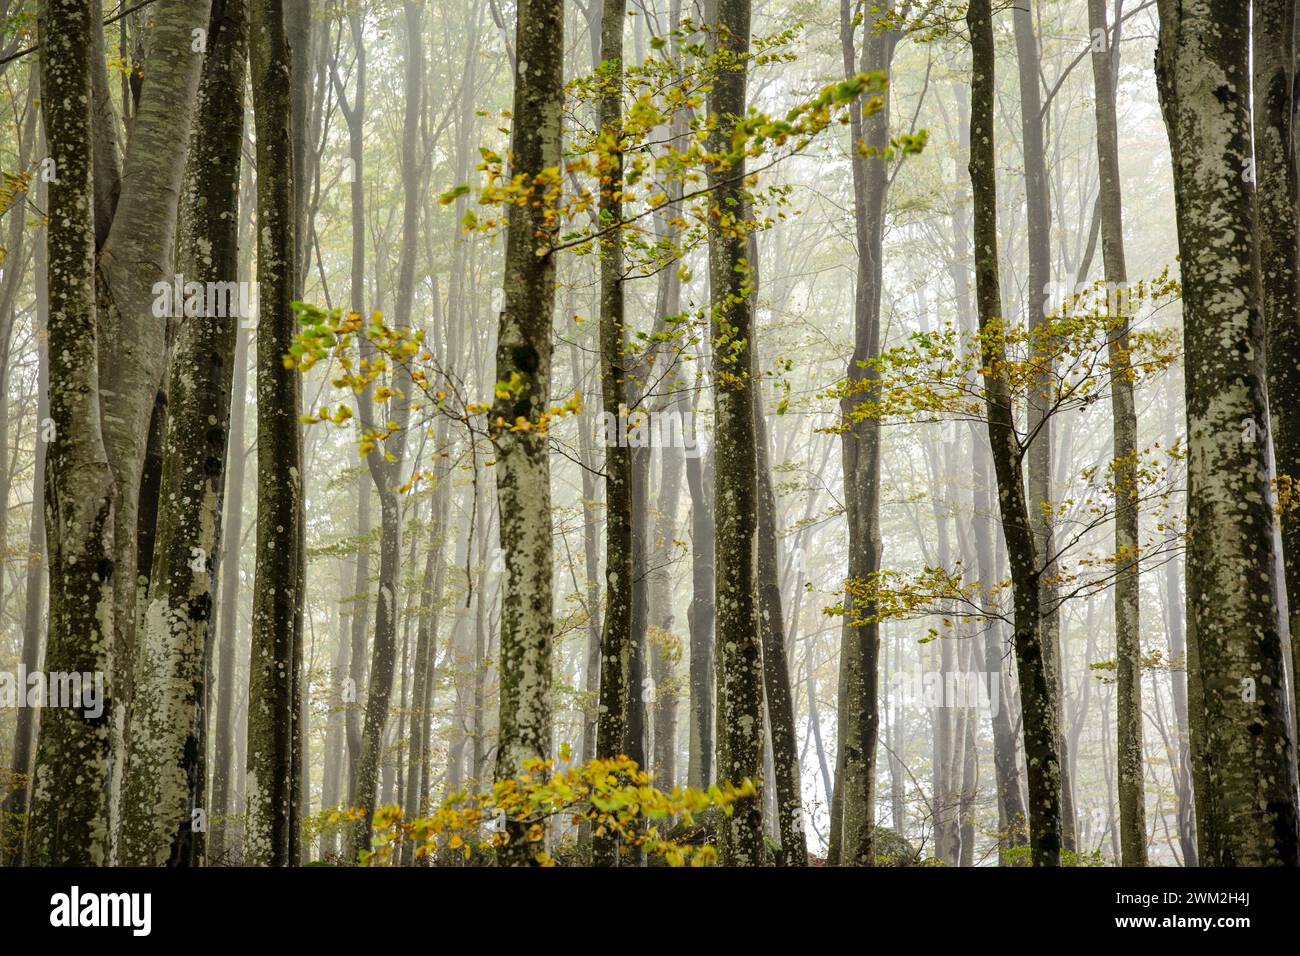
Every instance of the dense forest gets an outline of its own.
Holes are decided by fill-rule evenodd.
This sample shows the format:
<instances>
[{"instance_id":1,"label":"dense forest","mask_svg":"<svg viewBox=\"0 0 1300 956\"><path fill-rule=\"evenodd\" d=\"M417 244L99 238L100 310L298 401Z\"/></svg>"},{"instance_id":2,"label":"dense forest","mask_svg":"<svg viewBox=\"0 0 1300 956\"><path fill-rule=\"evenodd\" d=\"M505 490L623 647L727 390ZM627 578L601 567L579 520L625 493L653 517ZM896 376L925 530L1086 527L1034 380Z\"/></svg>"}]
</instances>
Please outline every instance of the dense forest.
<instances>
[{"instance_id":1,"label":"dense forest","mask_svg":"<svg viewBox=\"0 0 1300 956\"><path fill-rule=\"evenodd\" d=\"M7 866L657 866L1300 866L1300 172L1296 165L1300 19L1288 0L0 0L0 864Z\"/></svg>"}]
</instances>

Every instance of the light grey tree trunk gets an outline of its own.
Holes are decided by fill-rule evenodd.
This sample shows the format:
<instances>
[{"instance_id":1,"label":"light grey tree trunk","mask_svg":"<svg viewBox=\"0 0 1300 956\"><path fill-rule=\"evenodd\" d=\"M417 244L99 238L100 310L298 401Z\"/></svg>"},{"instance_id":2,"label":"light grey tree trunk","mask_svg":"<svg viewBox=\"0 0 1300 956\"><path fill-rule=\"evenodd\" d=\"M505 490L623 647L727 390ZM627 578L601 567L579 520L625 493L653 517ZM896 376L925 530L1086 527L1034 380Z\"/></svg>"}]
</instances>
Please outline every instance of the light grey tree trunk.
<instances>
[{"instance_id":1,"label":"light grey tree trunk","mask_svg":"<svg viewBox=\"0 0 1300 956\"><path fill-rule=\"evenodd\" d=\"M115 542L114 759L111 786L114 830L119 825L121 788L130 745L129 710L134 694L135 635L142 577L151 571L137 561L142 527L147 542L154 502L146 499L142 516L141 487L151 429L157 437L158 399L164 378L166 322L155 316L156 282L174 282L177 214L204 51L193 33L209 24L210 0L160 0L155 11L139 100L121 167L120 188L115 201L96 211L96 230L107 228L97 255L97 321L99 329L100 403L104 441L115 480ZM115 154L101 148L115 138L116 132L95 134L96 180L102 165L116 167ZM96 124L117 124L110 113L96 116ZM103 60L91 64L97 75L103 72ZM117 191L111 181L103 189Z\"/></svg>"},{"instance_id":2,"label":"light grey tree trunk","mask_svg":"<svg viewBox=\"0 0 1300 956\"><path fill-rule=\"evenodd\" d=\"M378 799L378 774L396 663L397 616L401 536L398 494L405 454L406 433L414 387L404 366L394 369L392 385L397 394L375 416L374 403L368 389L357 396L360 423L366 432L384 432L388 421L398 425L382 446L366 458L381 506L380 572L376 597L375 632L355 796L365 810L353 833L353 852L369 849L371 822ZM402 150L403 178L403 234L394 325L399 331L409 328L414 289L415 258L419 243L420 175L417 139L422 98L423 50L421 34L422 6L409 0L403 4L406 39L406 114ZM363 355L370 351L363 341Z\"/></svg>"},{"instance_id":3,"label":"light grey tree trunk","mask_svg":"<svg viewBox=\"0 0 1300 956\"><path fill-rule=\"evenodd\" d=\"M803 816L794 702L790 681L778 562L778 513L772 478L762 387L760 345L755 331L751 336L751 357L757 502L757 535L756 582L759 628L762 644L763 682L767 722L770 733L772 779L775 791L771 796L774 805L783 866L806 866L808 861ZM752 294L756 301L759 293L759 250L756 236L750 235L749 254Z\"/></svg>"}]
</instances>

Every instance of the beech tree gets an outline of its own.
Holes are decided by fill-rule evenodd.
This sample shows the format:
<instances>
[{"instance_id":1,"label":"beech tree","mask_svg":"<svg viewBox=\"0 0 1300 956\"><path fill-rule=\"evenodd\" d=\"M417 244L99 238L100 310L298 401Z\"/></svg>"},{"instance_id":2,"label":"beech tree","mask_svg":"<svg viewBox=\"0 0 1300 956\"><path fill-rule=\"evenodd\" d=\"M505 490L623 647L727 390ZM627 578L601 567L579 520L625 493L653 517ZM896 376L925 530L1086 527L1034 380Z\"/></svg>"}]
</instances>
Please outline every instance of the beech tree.
<instances>
[{"instance_id":1,"label":"beech tree","mask_svg":"<svg viewBox=\"0 0 1300 956\"><path fill-rule=\"evenodd\" d=\"M286 33L286 4L280 0L253 0L250 5L250 76L254 99L259 177L257 186L259 313L257 336L257 547L248 710L246 860L253 865L289 865L295 777L293 726L295 720L298 656L295 650L297 606L301 594L298 567L303 558L298 535L301 490L300 383L296 372L283 362L295 342L296 318L292 305L294 293L295 229L292 136L291 54Z\"/></svg>"},{"instance_id":2,"label":"beech tree","mask_svg":"<svg viewBox=\"0 0 1300 956\"><path fill-rule=\"evenodd\" d=\"M47 227L50 379L49 411L54 428L46 459L46 525L50 554L50 609L45 661L46 670L103 675L110 694L114 641L114 481L100 424L94 261L93 195L90 117L83 107L90 95L92 32L98 29L89 5L71 0L53 0L44 6L40 17L42 106L46 137L58 175L48 182L49 223ZM31 865L107 865L112 851L108 780L113 741L111 711L94 715L77 708L56 708L44 716L38 736L25 859ZM82 786L85 779L100 781L100 786Z\"/></svg>"},{"instance_id":3,"label":"beech tree","mask_svg":"<svg viewBox=\"0 0 1300 956\"><path fill-rule=\"evenodd\" d=\"M511 778L523 770L525 761L549 754L551 733L552 565L550 467L542 417L549 405L552 346L551 324L555 290L555 261L549 248L552 228L544 201L511 204L505 256L504 294L496 350L496 398L491 413L500 526L506 581L501 607L500 666L501 700L496 777ZM563 93L563 4L558 0L527 0L518 10L511 158L512 176L522 176L529 196L544 194L559 173ZM501 862L516 865L528 861L524 829L515 826Z\"/></svg>"},{"instance_id":4,"label":"beech tree","mask_svg":"<svg viewBox=\"0 0 1300 956\"><path fill-rule=\"evenodd\" d=\"M247 7L241 0L217 0L212 9L182 217L180 270L206 290L225 290L224 301L204 293L208 308L193 316L182 311L170 373L169 411L165 434L160 514L154 541L154 562L138 640L136 696L132 719L138 735L127 770L122 830L122 861L129 865L186 864L201 856L207 813L203 756L206 743L208 646L215 609L215 582L220 560L222 513L236 340L242 317L237 304L240 161L243 135L247 45Z\"/></svg>"},{"instance_id":5,"label":"beech tree","mask_svg":"<svg viewBox=\"0 0 1300 956\"><path fill-rule=\"evenodd\" d=\"M1287 707L1275 583L1276 571L1267 449L1269 433L1263 318L1258 290L1253 176L1241 174L1252 167L1249 98L1249 12L1240 5L1218 2L1192 8L1161 1L1157 78L1173 158L1178 232L1183 282L1188 431L1188 514L1187 599L1190 707L1204 710L1205 722L1192 724L1193 759L1201 765L1196 792L1199 855L1203 865L1296 865L1298 853L1294 753L1287 726Z\"/></svg>"}]
</instances>

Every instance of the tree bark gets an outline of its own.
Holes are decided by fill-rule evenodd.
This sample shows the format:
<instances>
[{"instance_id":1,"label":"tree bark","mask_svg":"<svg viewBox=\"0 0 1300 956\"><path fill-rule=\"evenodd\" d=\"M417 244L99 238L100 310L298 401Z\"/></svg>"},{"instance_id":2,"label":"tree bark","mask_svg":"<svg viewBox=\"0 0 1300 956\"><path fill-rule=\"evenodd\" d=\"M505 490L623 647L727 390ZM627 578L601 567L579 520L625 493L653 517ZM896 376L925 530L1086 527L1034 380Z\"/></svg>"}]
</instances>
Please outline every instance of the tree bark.
<instances>
[{"instance_id":1,"label":"tree bark","mask_svg":"<svg viewBox=\"0 0 1300 956\"><path fill-rule=\"evenodd\" d=\"M628 404L628 346L624 312L622 231L616 228L602 236L600 243L600 372L603 415L605 491L606 599L602 628L596 758L609 759L625 752L631 696L641 690L631 685L633 561L633 511L632 450L625 436L630 426ZM620 143L622 116L623 35L626 21L626 0L603 0L598 71L602 81L597 122L609 144L600 173L599 219L604 226L622 219L623 162ZM616 865L618 850L612 833L595 838L593 860L599 865Z\"/></svg>"},{"instance_id":2,"label":"tree bark","mask_svg":"<svg viewBox=\"0 0 1300 956\"><path fill-rule=\"evenodd\" d=\"M1032 334L1047 322L1046 308L1051 278L1051 215L1040 89L1040 58L1031 0L1013 6L1013 24L1017 53L1025 174L1028 266L1027 285L1027 324ZM1055 583L1056 564L1052 515L1053 497L1053 425L1049 410L1053 373L1047 342L1034 343L1043 368L1032 384L1029 397L1027 471L1029 516L1041 569L1039 602L1044 659L1048 671L1050 695L1058 729L1064 725L1064 669ZM1061 774L1061 829L1062 849L1075 851L1073 793L1066 739L1058 742Z\"/></svg>"},{"instance_id":3,"label":"tree bark","mask_svg":"<svg viewBox=\"0 0 1300 956\"><path fill-rule=\"evenodd\" d=\"M95 292L91 128L85 105L90 101L91 34L99 29L89 6L79 0L47 0L38 19L44 125L57 172L48 189L49 412L56 431L46 456L46 521L50 554L50 602L45 671L75 672L103 683L102 713L79 707L46 708L39 731L25 861L30 865L108 865L112 853L108 778L113 741L114 565L115 486L100 425Z\"/></svg>"},{"instance_id":4,"label":"tree bark","mask_svg":"<svg viewBox=\"0 0 1300 956\"><path fill-rule=\"evenodd\" d=\"M1039 567L1021 466L1022 448L1015 429L1009 383L997 368L1006 358L998 353L992 335L983 337L983 360L990 448L997 480L999 507L1012 575L1014 608L1014 639L1020 687L1029 795L1028 809L1032 862L1037 866L1058 866L1061 848L1061 814L1059 736L1043 643L1044 639L1040 610ZM1001 322L1001 297L998 260L997 205L994 136L995 58L990 0L971 0L967 15L972 47L970 158L974 219L974 246L977 306L980 330L988 334Z\"/></svg>"},{"instance_id":5,"label":"tree bark","mask_svg":"<svg viewBox=\"0 0 1300 956\"><path fill-rule=\"evenodd\" d=\"M300 542L301 446L298 421L301 401L300 373L283 365L298 327L292 305L295 287L295 227L291 113L292 107L291 54L286 33L285 0L251 0L251 71L257 143L258 274L260 311L257 334L257 538L248 719L247 790L248 815L245 836L245 862L249 865L290 865L295 781L293 727L296 719L296 616L300 600Z\"/></svg>"},{"instance_id":6,"label":"tree bark","mask_svg":"<svg viewBox=\"0 0 1300 956\"><path fill-rule=\"evenodd\" d=\"M1300 489L1300 360L1300 257L1296 238L1300 234L1294 124L1296 107L1295 0L1255 0L1253 17L1254 41L1253 69L1255 150L1259 235L1260 276L1268 361L1267 378L1276 480L1293 495ZM1292 659L1292 716L1300 733L1300 615L1300 512L1283 508L1280 518Z\"/></svg>"},{"instance_id":7,"label":"tree bark","mask_svg":"<svg viewBox=\"0 0 1300 956\"><path fill-rule=\"evenodd\" d=\"M709 238L716 469L715 510L717 550L723 558L716 565L716 634L718 715L717 772L720 781L739 785L748 780L761 789L763 764L762 655L756 604L757 517L753 382L750 376L753 333L753 300L747 246L749 215L744 153L709 167L709 183L716 212ZM732 55L713 80L708 107L717 122L710 149L728 158L732 128L745 113L751 10L749 0L717 0L716 43ZM765 862L760 795L738 800L732 815L719 820L719 854L723 866L760 866Z\"/></svg>"},{"instance_id":8,"label":"tree bark","mask_svg":"<svg viewBox=\"0 0 1300 956\"><path fill-rule=\"evenodd\" d=\"M867 116L860 103L850 109L855 231L858 253L854 301L854 350L847 367L847 395L841 400L843 469L845 477L845 503L849 532L849 581L866 583L880 568L882 545L879 524L880 461L880 423L855 411L859 403L869 400L875 373L866 363L879 354L885 202L888 188L888 166L882 154L888 145L889 111L887 92L879 109ZM874 864L875 763L879 731L878 690L879 624L873 622L874 602L846 593L840 664L839 729L835 804L832 841L840 865L869 866ZM887 77L899 34L880 23L892 4L865 13L861 57L855 60L853 22L847 0L842 0L840 26L844 73L850 77L861 71L881 71Z\"/></svg>"},{"instance_id":9,"label":"tree bark","mask_svg":"<svg viewBox=\"0 0 1300 956\"><path fill-rule=\"evenodd\" d=\"M775 787L775 806L781 850L780 862L787 866L806 866L808 861L804 827L794 704L786 648L785 618L782 606L778 560L778 514L770 467L764 404L762 400L760 349L756 333L751 335L751 360L757 501L757 537L756 580L759 628L762 644L763 686L772 751L771 757ZM752 280L752 296L757 300L759 288L759 252L756 237L750 234L749 257Z\"/></svg>"},{"instance_id":10,"label":"tree bark","mask_svg":"<svg viewBox=\"0 0 1300 956\"><path fill-rule=\"evenodd\" d=\"M549 454L542 418L549 403L556 264L543 201L510 207L505 258L504 305L499 320L495 378L511 387L498 393L491 414L491 435L495 445L500 531L506 574L501 603L499 738L496 768L497 780L515 778L529 759L546 758L550 748L551 649L553 636L551 508ZM523 176L527 187L544 193L549 177L559 175L563 98L563 0L525 0L519 6L516 31L511 176ZM533 855L521 826L510 826L510 842L498 855L507 866L529 864Z\"/></svg>"},{"instance_id":11,"label":"tree bark","mask_svg":"<svg viewBox=\"0 0 1300 956\"><path fill-rule=\"evenodd\" d=\"M375 611L375 630L355 797L364 811L353 832L353 852L369 850L371 823L378 800L378 773L388 719L396 661L397 619L401 538L399 494L413 386L405 366L395 362L391 384L396 394L382 408L377 419L369 389L357 395L360 422L365 432L386 432L388 421L397 424L381 447L367 456L367 463L381 506L380 568ZM403 4L406 39L406 112L402 150L403 182L403 233L394 324L399 331L409 328L414 288L415 257L419 242L420 176L417 148L423 69L423 51L421 35L422 5L409 0ZM363 340L362 355L374 351Z\"/></svg>"},{"instance_id":12,"label":"tree bark","mask_svg":"<svg viewBox=\"0 0 1300 956\"><path fill-rule=\"evenodd\" d=\"M149 591L138 635L135 700L132 705L133 744L126 775L120 857L124 865L187 865L201 858L206 821L195 828L197 814L206 817L203 759L206 743L207 666L221 538L222 510L236 340L241 319L233 290L224 304L214 301L219 283L232 291L238 280L239 194L247 46L247 9L243 0L216 0L212 8L185 195L180 260L182 274L210 291L204 315L182 315L172 361L159 513Z\"/></svg>"},{"instance_id":13,"label":"tree bark","mask_svg":"<svg viewBox=\"0 0 1300 956\"><path fill-rule=\"evenodd\" d=\"M1289 736L1282 646L1274 584L1276 575L1267 453L1269 437L1263 318L1259 295L1249 102L1249 9L1221 0L1193 5L1161 0L1157 82L1172 150L1182 274L1188 434L1188 495L1187 608L1193 684L1199 682L1206 720L1192 725L1194 751L1204 766L1196 779L1200 862L1210 866L1300 865L1293 748Z\"/></svg>"}]
</instances>

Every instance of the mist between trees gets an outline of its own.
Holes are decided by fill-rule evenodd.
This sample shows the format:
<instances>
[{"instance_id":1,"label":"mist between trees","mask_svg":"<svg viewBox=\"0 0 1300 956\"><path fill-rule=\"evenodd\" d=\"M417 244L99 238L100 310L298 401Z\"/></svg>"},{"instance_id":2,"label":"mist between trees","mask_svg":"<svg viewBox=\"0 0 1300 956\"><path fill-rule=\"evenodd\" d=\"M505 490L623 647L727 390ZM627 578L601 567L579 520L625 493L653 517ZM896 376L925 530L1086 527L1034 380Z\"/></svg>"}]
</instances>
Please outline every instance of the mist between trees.
<instances>
[{"instance_id":1,"label":"mist between trees","mask_svg":"<svg viewBox=\"0 0 1300 956\"><path fill-rule=\"evenodd\" d=\"M0 247L0 857L7 865L192 865L1297 866L1300 554L1300 353L1294 0L891 0L157 0L0 2ZM94 682L62 706L15 676Z\"/></svg>"}]
</instances>

